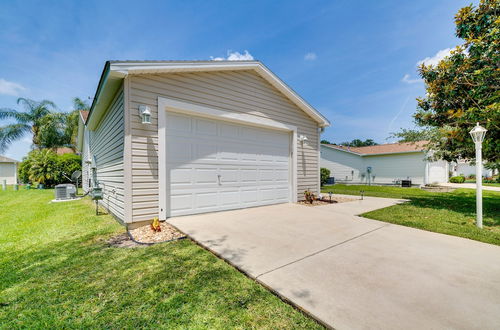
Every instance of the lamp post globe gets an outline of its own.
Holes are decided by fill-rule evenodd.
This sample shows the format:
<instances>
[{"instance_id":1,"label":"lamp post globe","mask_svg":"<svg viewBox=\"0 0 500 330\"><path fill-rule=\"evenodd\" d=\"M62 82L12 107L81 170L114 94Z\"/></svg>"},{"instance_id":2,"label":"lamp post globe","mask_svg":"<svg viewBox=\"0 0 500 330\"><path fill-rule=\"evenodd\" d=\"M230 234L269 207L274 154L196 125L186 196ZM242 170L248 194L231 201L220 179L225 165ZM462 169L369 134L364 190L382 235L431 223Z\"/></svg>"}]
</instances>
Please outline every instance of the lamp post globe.
<instances>
[{"instance_id":1,"label":"lamp post globe","mask_svg":"<svg viewBox=\"0 0 500 330\"><path fill-rule=\"evenodd\" d=\"M469 132L475 144L476 160L475 164L476 168L476 225L478 228L482 228L482 222L483 218L482 211L482 143L484 140L485 135L487 131L484 127L480 126L478 122L475 127Z\"/></svg>"}]
</instances>

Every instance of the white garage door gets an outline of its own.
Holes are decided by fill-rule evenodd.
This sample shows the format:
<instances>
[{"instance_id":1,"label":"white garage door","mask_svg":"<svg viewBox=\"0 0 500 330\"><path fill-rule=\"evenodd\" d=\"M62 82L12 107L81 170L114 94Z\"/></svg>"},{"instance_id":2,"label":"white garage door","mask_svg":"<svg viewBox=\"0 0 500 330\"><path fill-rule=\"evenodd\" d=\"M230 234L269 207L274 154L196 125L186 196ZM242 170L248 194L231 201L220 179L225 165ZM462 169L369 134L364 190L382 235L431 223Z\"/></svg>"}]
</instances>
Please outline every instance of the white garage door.
<instances>
[{"instance_id":1,"label":"white garage door","mask_svg":"<svg viewBox=\"0 0 500 330\"><path fill-rule=\"evenodd\" d=\"M288 202L291 194L290 179L290 133L264 129L204 118L184 115L167 112L166 135L167 182L170 182L167 205L167 216L174 216L233 209Z\"/></svg>"}]
</instances>

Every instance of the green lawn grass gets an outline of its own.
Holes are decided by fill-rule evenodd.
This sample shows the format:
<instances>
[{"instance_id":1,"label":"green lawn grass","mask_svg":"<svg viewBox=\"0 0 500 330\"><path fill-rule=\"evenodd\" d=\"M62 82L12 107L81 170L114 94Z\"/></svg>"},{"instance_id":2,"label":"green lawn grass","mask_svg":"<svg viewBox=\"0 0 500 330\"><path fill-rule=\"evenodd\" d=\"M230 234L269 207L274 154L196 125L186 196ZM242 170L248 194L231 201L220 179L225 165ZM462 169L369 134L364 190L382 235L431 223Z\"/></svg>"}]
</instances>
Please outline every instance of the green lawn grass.
<instances>
[{"instance_id":1,"label":"green lawn grass","mask_svg":"<svg viewBox=\"0 0 500 330\"><path fill-rule=\"evenodd\" d=\"M95 216L93 207L89 200L50 204L53 194L52 190L23 190L15 192L10 189L0 193L0 328L240 328L321 328L318 324L279 299L261 286L215 256L188 240L137 248L123 248L109 247L105 241L111 236L125 231L110 215Z\"/></svg>"},{"instance_id":2,"label":"green lawn grass","mask_svg":"<svg viewBox=\"0 0 500 330\"><path fill-rule=\"evenodd\" d=\"M426 230L446 234L462 237L493 244L500 245L500 193L492 191L483 191L483 229L478 229L475 225L475 212L476 208L475 193L474 189L460 189L447 193L430 192L417 188L405 188L385 186L332 185L323 188L323 192L332 191L339 194L359 195L362 189L365 196L408 199L409 202L377 210L363 214L364 217Z\"/></svg>"}]
</instances>

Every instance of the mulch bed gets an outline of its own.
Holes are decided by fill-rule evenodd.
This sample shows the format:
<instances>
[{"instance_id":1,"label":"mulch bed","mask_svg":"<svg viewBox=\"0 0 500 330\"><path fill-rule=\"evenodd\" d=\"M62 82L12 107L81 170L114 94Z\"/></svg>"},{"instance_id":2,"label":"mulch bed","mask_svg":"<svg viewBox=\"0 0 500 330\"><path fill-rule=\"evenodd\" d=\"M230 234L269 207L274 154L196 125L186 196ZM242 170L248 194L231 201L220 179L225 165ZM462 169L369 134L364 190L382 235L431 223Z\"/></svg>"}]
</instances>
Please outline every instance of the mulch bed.
<instances>
[{"instance_id":1,"label":"mulch bed","mask_svg":"<svg viewBox=\"0 0 500 330\"><path fill-rule=\"evenodd\" d=\"M172 226L165 222L160 222L161 232L154 232L151 228L149 224L144 226L129 230L130 235L134 238L135 241L142 243L158 243L181 238L185 237L185 235L177 230Z\"/></svg>"},{"instance_id":2,"label":"mulch bed","mask_svg":"<svg viewBox=\"0 0 500 330\"><path fill-rule=\"evenodd\" d=\"M358 200L354 198L341 197L337 196L332 196L331 201L331 203L329 197L328 196L326 200L314 200L312 204L311 203L304 200L302 201L297 202L298 204L308 206L317 206L333 204L338 203L348 202Z\"/></svg>"},{"instance_id":3,"label":"mulch bed","mask_svg":"<svg viewBox=\"0 0 500 330\"><path fill-rule=\"evenodd\" d=\"M127 248L140 247L145 247L151 244L159 243L181 238L185 238L186 236L167 223L160 222L161 232L154 232L149 224L130 230L129 233L123 233L112 237L105 242L111 247ZM132 236L132 240L130 236Z\"/></svg>"}]
</instances>

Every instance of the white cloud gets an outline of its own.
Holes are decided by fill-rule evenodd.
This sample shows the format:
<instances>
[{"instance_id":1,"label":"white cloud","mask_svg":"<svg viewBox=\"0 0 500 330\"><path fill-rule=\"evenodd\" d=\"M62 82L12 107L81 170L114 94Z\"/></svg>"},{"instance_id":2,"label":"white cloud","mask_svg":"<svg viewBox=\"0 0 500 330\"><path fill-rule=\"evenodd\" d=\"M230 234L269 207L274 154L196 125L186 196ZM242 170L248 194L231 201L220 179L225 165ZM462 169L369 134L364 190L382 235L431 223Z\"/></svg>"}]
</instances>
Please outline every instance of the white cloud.
<instances>
[{"instance_id":1,"label":"white cloud","mask_svg":"<svg viewBox=\"0 0 500 330\"><path fill-rule=\"evenodd\" d=\"M451 48L447 48L439 51L432 57L427 57L421 61L417 62L417 66L424 64L427 66L432 65L437 65L441 60L450 55L450 54L452 50Z\"/></svg>"},{"instance_id":2,"label":"white cloud","mask_svg":"<svg viewBox=\"0 0 500 330\"><path fill-rule=\"evenodd\" d=\"M17 83L11 82L0 78L0 94L16 96L18 96L20 92L24 91L27 89L25 87Z\"/></svg>"},{"instance_id":3,"label":"white cloud","mask_svg":"<svg viewBox=\"0 0 500 330\"><path fill-rule=\"evenodd\" d=\"M317 54L313 52L310 52L306 54L305 53L304 60L309 61L313 61L317 59Z\"/></svg>"},{"instance_id":4,"label":"white cloud","mask_svg":"<svg viewBox=\"0 0 500 330\"><path fill-rule=\"evenodd\" d=\"M423 80L419 78L412 79L409 74L405 74L401 81L408 84L413 84L422 82Z\"/></svg>"},{"instance_id":5,"label":"white cloud","mask_svg":"<svg viewBox=\"0 0 500 330\"><path fill-rule=\"evenodd\" d=\"M221 57L209 57L214 61L222 61L226 60L231 61L253 60L254 58L246 49L243 54L238 52L234 52L228 51L227 54L227 58Z\"/></svg>"}]
</instances>

